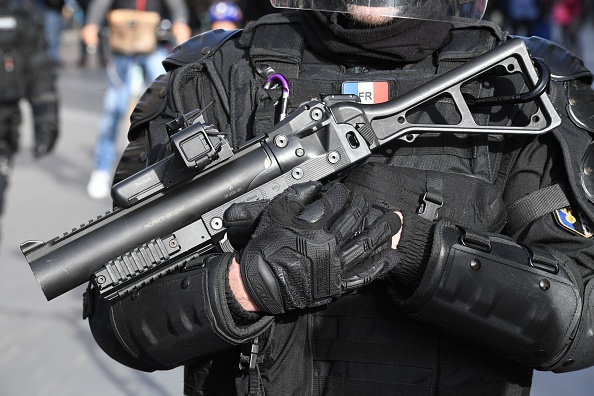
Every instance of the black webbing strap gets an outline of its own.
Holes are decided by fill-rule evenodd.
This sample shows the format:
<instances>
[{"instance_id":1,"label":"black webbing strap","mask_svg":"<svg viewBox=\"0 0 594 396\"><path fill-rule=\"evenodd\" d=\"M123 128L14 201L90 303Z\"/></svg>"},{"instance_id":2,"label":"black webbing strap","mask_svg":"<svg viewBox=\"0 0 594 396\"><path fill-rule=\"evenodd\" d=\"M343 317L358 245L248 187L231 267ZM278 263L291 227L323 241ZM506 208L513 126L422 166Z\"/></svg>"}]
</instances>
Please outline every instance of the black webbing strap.
<instances>
[{"instance_id":1,"label":"black webbing strap","mask_svg":"<svg viewBox=\"0 0 594 396\"><path fill-rule=\"evenodd\" d=\"M441 174L430 172L426 172L426 191L422 198L421 206L417 209L417 214L426 219L431 220L437 220L438 216L438 211L443 205L443 179Z\"/></svg>"},{"instance_id":2,"label":"black webbing strap","mask_svg":"<svg viewBox=\"0 0 594 396\"><path fill-rule=\"evenodd\" d=\"M250 47L250 57L256 68L263 64L267 65L276 71L281 73L288 79L297 78L299 74L299 67L301 63L304 46L304 40L297 24L290 24L284 25L283 34L279 34L280 29L275 24L258 26L255 30Z\"/></svg>"},{"instance_id":3,"label":"black webbing strap","mask_svg":"<svg viewBox=\"0 0 594 396\"><path fill-rule=\"evenodd\" d=\"M248 384L249 387L247 396L265 396L265 393L262 384L260 372L258 364L258 356L260 351L259 338L255 337L250 344L246 344L242 347L250 349L241 352L240 356L239 369L248 373L249 377Z\"/></svg>"},{"instance_id":4,"label":"black webbing strap","mask_svg":"<svg viewBox=\"0 0 594 396\"><path fill-rule=\"evenodd\" d=\"M555 210L570 206L569 200L562 188L559 184L554 184L550 186L536 191L518 200L507 208L508 214L508 224L506 229L512 234L520 230L536 219Z\"/></svg>"},{"instance_id":5,"label":"black webbing strap","mask_svg":"<svg viewBox=\"0 0 594 396\"><path fill-rule=\"evenodd\" d=\"M251 60L256 70L260 73L262 78L271 73L279 73L290 81L298 78L304 46L304 40L297 24L283 24L284 29L279 29L278 25L272 24L262 24L254 29L249 51ZM254 134L264 133L271 129L276 122L277 104L281 97L282 92L281 88L271 89L265 89L261 86L253 88L257 90L254 114ZM262 74L261 71L268 71ZM279 34L280 30L284 34Z\"/></svg>"},{"instance_id":6,"label":"black webbing strap","mask_svg":"<svg viewBox=\"0 0 594 396\"><path fill-rule=\"evenodd\" d=\"M414 156L437 155L450 155L465 159L471 159L476 158L476 143L474 135L467 135L439 133L439 134L425 133L417 137L413 145L402 145L399 141L393 144L397 147L396 155L401 156Z\"/></svg>"},{"instance_id":7,"label":"black webbing strap","mask_svg":"<svg viewBox=\"0 0 594 396\"><path fill-rule=\"evenodd\" d=\"M355 378L329 377L318 377L314 379L314 395L331 395L354 396L368 395L379 396L408 395L406 396L422 396L431 394L431 386L427 384L405 384L394 382L375 382L353 379Z\"/></svg>"},{"instance_id":8,"label":"black webbing strap","mask_svg":"<svg viewBox=\"0 0 594 396\"><path fill-rule=\"evenodd\" d=\"M333 377L318 377L314 379L314 395L339 394L343 396L358 396L362 395L385 396L401 395L412 396L423 396L431 394L438 393L442 396L470 396L493 395L515 395L520 396L526 394L526 389L519 384L499 383L458 386L452 389L441 387L437 393L435 391L430 384L409 384L393 382L374 382L359 380L351 378Z\"/></svg>"},{"instance_id":9,"label":"black webbing strap","mask_svg":"<svg viewBox=\"0 0 594 396\"><path fill-rule=\"evenodd\" d=\"M492 31L483 28L465 27L466 28L453 29L450 33L454 36L445 47L441 49L438 55L439 74L444 73L488 51L496 46L497 40Z\"/></svg>"},{"instance_id":10,"label":"black webbing strap","mask_svg":"<svg viewBox=\"0 0 594 396\"><path fill-rule=\"evenodd\" d=\"M393 344L379 343L339 339L316 339L313 344L314 360L351 362L390 365L401 365L412 364L417 367L427 368L431 368L433 363L432 346L426 345L413 345L405 343L399 344Z\"/></svg>"}]
</instances>

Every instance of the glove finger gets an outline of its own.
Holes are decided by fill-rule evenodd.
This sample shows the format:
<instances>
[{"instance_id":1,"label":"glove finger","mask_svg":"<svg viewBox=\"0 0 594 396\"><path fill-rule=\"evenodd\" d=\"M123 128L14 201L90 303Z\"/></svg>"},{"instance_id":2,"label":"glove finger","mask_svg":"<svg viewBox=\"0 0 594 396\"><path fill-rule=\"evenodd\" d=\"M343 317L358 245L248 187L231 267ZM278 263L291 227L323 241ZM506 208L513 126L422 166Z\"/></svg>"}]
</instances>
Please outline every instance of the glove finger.
<instances>
[{"instance_id":1,"label":"glove finger","mask_svg":"<svg viewBox=\"0 0 594 396\"><path fill-rule=\"evenodd\" d=\"M233 203L225 212L223 216L223 224L226 228L238 226L254 226L264 209L270 204L270 200L257 200L257 201Z\"/></svg>"},{"instance_id":2,"label":"glove finger","mask_svg":"<svg viewBox=\"0 0 594 396\"><path fill-rule=\"evenodd\" d=\"M289 212L295 214L300 212L309 204L315 200L319 196L322 186L321 182L311 181L310 182L300 183L290 186L285 192L285 196L284 200L287 204L286 207L291 210Z\"/></svg>"},{"instance_id":3,"label":"glove finger","mask_svg":"<svg viewBox=\"0 0 594 396\"><path fill-rule=\"evenodd\" d=\"M373 202L369 211L369 213L366 217L364 223L364 227L369 227L375 222L384 214L388 212L394 212L399 210L397 208L385 202Z\"/></svg>"},{"instance_id":4,"label":"glove finger","mask_svg":"<svg viewBox=\"0 0 594 396\"><path fill-rule=\"evenodd\" d=\"M270 202L267 200L258 200L258 201L235 203L230 206L225 212L223 216L223 224L227 229L227 239L235 250L240 250L244 248L252 237L261 219L263 211L267 208Z\"/></svg>"},{"instance_id":5,"label":"glove finger","mask_svg":"<svg viewBox=\"0 0 594 396\"><path fill-rule=\"evenodd\" d=\"M341 212L351 201L351 194L347 187L343 184L339 183L335 183L322 195L322 200L326 202L329 210L328 216L332 216Z\"/></svg>"},{"instance_id":6,"label":"glove finger","mask_svg":"<svg viewBox=\"0 0 594 396\"><path fill-rule=\"evenodd\" d=\"M348 206L343 210L341 215L336 219L330 228L336 236L337 243L340 244L341 242L350 238L358 232L369 213L370 207L369 203L363 195L356 193L353 197Z\"/></svg>"},{"instance_id":7,"label":"glove finger","mask_svg":"<svg viewBox=\"0 0 594 396\"><path fill-rule=\"evenodd\" d=\"M370 283L374 280L382 277L398 264L400 260L398 251L394 249L385 249L379 253L348 269L341 274L341 286L343 290L343 293L360 288Z\"/></svg>"},{"instance_id":8,"label":"glove finger","mask_svg":"<svg viewBox=\"0 0 594 396\"><path fill-rule=\"evenodd\" d=\"M350 192L343 184L334 184L317 200L311 203L296 216L294 220L296 225L307 228L321 228L326 229L328 224L334 221L337 217L341 215L350 202Z\"/></svg>"},{"instance_id":9,"label":"glove finger","mask_svg":"<svg viewBox=\"0 0 594 396\"><path fill-rule=\"evenodd\" d=\"M379 250L390 246L391 238L400 230L402 223L400 217L392 212L386 212L375 221L370 227L366 228L356 236L347 241L344 247L338 253L343 262L346 270L353 265L366 259Z\"/></svg>"},{"instance_id":10,"label":"glove finger","mask_svg":"<svg viewBox=\"0 0 594 396\"><path fill-rule=\"evenodd\" d=\"M322 186L320 182L313 181L309 182L296 184L289 187L283 192L274 198L272 200L268 211L271 218L284 224L289 223L292 218L304 210L304 208L316 199L319 195Z\"/></svg>"}]
</instances>

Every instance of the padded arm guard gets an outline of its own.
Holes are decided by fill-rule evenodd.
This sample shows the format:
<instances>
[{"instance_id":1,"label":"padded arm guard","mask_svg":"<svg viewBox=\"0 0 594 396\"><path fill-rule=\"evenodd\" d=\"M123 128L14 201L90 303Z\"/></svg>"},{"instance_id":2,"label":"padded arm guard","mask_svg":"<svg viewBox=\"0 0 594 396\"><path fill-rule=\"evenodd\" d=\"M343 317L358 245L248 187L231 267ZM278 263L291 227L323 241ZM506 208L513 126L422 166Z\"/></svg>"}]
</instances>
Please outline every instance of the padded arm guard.
<instances>
[{"instance_id":1,"label":"padded arm guard","mask_svg":"<svg viewBox=\"0 0 594 396\"><path fill-rule=\"evenodd\" d=\"M93 311L89 318L92 333L99 346L113 359L127 366L144 371L152 371L162 369L170 369L189 362L197 358L218 353L240 344L247 342L268 328L274 318L265 317L253 324L240 327L235 325L228 307L225 292L226 277L231 255L225 254L191 267L186 270L158 279L128 297L118 300L114 303L101 299L95 294L92 299Z\"/></svg>"},{"instance_id":2,"label":"padded arm guard","mask_svg":"<svg viewBox=\"0 0 594 396\"><path fill-rule=\"evenodd\" d=\"M564 262L544 246L522 246L503 236L494 234L477 234L441 221L436 227L431 257L427 269L419 287L411 297L402 302L404 309L413 317L436 326L446 332L488 347L502 357L512 359L535 368L550 369L566 354L580 320L582 302L573 274L565 270Z\"/></svg>"}]
</instances>

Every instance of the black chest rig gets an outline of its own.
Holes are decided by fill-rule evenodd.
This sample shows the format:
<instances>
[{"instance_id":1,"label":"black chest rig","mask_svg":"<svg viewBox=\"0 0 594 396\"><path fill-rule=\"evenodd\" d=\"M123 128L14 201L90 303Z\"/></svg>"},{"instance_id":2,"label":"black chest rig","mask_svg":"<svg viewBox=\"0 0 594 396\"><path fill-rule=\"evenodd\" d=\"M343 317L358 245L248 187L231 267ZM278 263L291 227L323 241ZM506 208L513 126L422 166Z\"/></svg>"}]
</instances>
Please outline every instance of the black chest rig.
<instances>
[{"instance_id":1,"label":"black chest rig","mask_svg":"<svg viewBox=\"0 0 594 396\"><path fill-rule=\"evenodd\" d=\"M419 323L395 311L379 286L362 290L359 294L346 296L310 315L294 318L284 317L276 322L267 340L263 341L258 359L262 382L267 394L384 395L401 394L420 395L441 394L498 395L528 395L532 369L495 357L485 350L456 338L449 337L430 326ZM278 73L286 79L290 94L286 101L286 111L290 112L303 102L323 94L341 93L345 81L385 81L389 86L389 99L393 99L496 46L506 37L492 25L456 26L452 33L456 37L434 57L403 69L389 70L348 69L309 52L302 38L298 21L288 13L266 17L248 26L237 41L227 41L225 45L200 45L199 52L181 51L166 61L168 69L180 67L169 82L156 85L160 97L167 97L167 106L159 100L158 112L140 114L131 131L164 109L173 116L217 102L205 112L205 120L225 132L235 148L276 123L284 110L282 85L266 84L271 75ZM506 221L506 212L501 196L507 168L514 159L507 137L457 134L423 134L412 143L399 141L377 153L366 163L354 170L345 180L351 189L359 189L379 200L385 200L404 210L417 212L429 218L447 218L462 226L496 232L502 229ZM573 175L579 174L579 161L592 139L569 124L554 132L567 155L567 167ZM212 389L214 394L226 394L224 383L232 376L229 369L218 379L213 369L207 374L212 383L196 389ZM556 89L551 95L559 110L567 104L576 116L582 108L567 103L563 90ZM586 91L581 95L568 79L565 87L578 98L574 102L588 103L590 96ZM160 150L159 140L168 141L154 131L164 130L156 121L150 129L152 143ZM247 388L245 376L235 375L237 392ZM571 147L583 147L576 159L570 160ZM229 368L237 367L235 355L226 357ZM201 376L201 370L187 367L187 375ZM479 83L469 88L476 91L490 89ZM431 118L432 114L420 112L418 116ZM198 46L202 37L193 42ZM508 122L503 116L499 123Z\"/></svg>"},{"instance_id":2,"label":"black chest rig","mask_svg":"<svg viewBox=\"0 0 594 396\"><path fill-rule=\"evenodd\" d=\"M530 378L529 371L508 362L503 363L473 346L463 345L435 330L397 313L386 299L380 287L341 299L336 303L309 316L307 325L300 324L310 335L299 364L303 364L307 383L296 389L312 389L313 395L410 394L433 394L454 389L475 394L499 394L501 383L507 381L510 371L516 370L518 377ZM238 41L248 49L250 57L237 62L230 70L229 99L231 127L241 142L270 129L285 110L290 112L306 101L324 94L341 94L344 82L387 82L390 101L498 45L504 38L500 31L487 24L453 29L454 40L434 57L407 68L390 70L372 70L365 68L346 68L308 52L298 24L287 16L274 15L249 26ZM502 164L504 138L459 134L428 134L419 136L413 143L401 142L385 147L345 179L348 186L403 209L420 213L428 218L452 218L458 224L494 231L500 231L506 222L505 207L501 198L502 180L497 178ZM289 374L278 374L290 365L283 363L273 345L263 353L261 371L271 378ZM278 73L286 79L290 94L283 104L283 84L267 83L267 79ZM464 375L475 375L482 389L464 389ZM274 389L274 382L268 383L268 393L292 394L288 381L281 381L284 389ZM467 372L457 379L445 379L449 371L457 373L471 367L474 373ZM509 394L521 394L523 386L510 385ZM478 84L472 88L475 92L486 88ZM421 112L418 117L432 117Z\"/></svg>"},{"instance_id":3,"label":"black chest rig","mask_svg":"<svg viewBox=\"0 0 594 396\"><path fill-rule=\"evenodd\" d=\"M231 128L240 143L268 130L277 122L284 112L290 113L302 103L322 95L343 93L344 83L381 83L388 88L387 99L392 100L483 53L498 45L504 38L501 31L489 24L456 27L452 32L454 38L433 57L403 68L378 70L361 67L346 68L307 50L296 14L272 15L248 26L238 42L246 47L250 56L235 63L231 69L229 85L229 99ZM457 222L468 226L477 225L490 230L499 230L505 221L503 206L496 202L499 194L494 185L501 160L503 138L460 134L422 134L412 143L399 140L388 147L384 147L349 178L350 187L363 189L376 198L389 201L398 207L414 210L427 210L427 216L435 218L438 207L442 217L456 218ZM465 202L457 197L459 191L482 191L483 204ZM431 123L433 115L420 111L418 116ZM472 89L475 94L488 88L478 83ZM274 79L279 74L286 80L285 87ZM460 175L469 176L461 179L463 184L453 182ZM376 192L372 186L378 187L377 178L383 182ZM288 89L288 98L282 98ZM457 203L455 207L448 202Z\"/></svg>"}]
</instances>

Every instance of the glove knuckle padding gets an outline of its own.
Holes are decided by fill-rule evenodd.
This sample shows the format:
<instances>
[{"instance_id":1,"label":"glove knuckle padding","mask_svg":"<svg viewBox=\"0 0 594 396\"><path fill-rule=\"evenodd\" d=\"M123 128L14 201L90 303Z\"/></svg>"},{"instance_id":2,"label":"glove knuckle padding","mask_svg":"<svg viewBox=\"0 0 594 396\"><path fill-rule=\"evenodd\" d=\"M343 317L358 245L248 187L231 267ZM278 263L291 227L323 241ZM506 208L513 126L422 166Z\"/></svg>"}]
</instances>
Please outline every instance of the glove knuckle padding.
<instances>
[{"instance_id":1,"label":"glove knuckle padding","mask_svg":"<svg viewBox=\"0 0 594 396\"><path fill-rule=\"evenodd\" d=\"M205 266L199 266L161 278L140 289L134 299L127 297L118 300L109 307L96 307L90 318L91 328L106 327L105 319L107 311L109 316L109 324L117 341L113 340L99 344L110 356L124 364L137 368L129 363L130 357L142 367L149 367L153 369L166 369L176 367L197 357L219 352L246 341L261 332L271 321L267 318L247 327L237 328L234 324L227 306L225 294L225 278L230 255L224 255L211 261ZM101 300L101 304L106 304L106 300Z\"/></svg>"},{"instance_id":2,"label":"glove knuckle padding","mask_svg":"<svg viewBox=\"0 0 594 396\"><path fill-rule=\"evenodd\" d=\"M391 243L392 236L397 233L401 226L401 220L395 213L387 212L381 216L372 224L355 237L347 242L340 252L341 257L346 265L365 259L370 256L379 249L388 247L384 245Z\"/></svg>"},{"instance_id":3,"label":"glove knuckle padding","mask_svg":"<svg viewBox=\"0 0 594 396\"><path fill-rule=\"evenodd\" d=\"M561 260L551 257L557 261L559 270L557 274L532 267L529 255L523 247L503 238L489 237L491 249L483 249L476 246L466 246L461 242L464 231L440 222L436 228L436 237L426 274L416 292L402 304L407 312L418 319L432 324L449 333L469 339L479 344L485 345L503 357L513 359L532 367L548 367L564 353L568 346L579 320L582 304L578 289L573 285L571 272L565 270Z\"/></svg>"},{"instance_id":4,"label":"glove knuckle padding","mask_svg":"<svg viewBox=\"0 0 594 396\"><path fill-rule=\"evenodd\" d=\"M330 257L336 245L333 235L321 233L311 230L300 235L291 230L272 228L249 244L241 258L242 275L249 293L259 307L263 308L272 313L283 313L283 304L299 308L304 308L311 305L315 299L338 295L340 291L340 285L337 278L342 266ZM310 296L314 300L309 300L304 296Z\"/></svg>"},{"instance_id":5,"label":"glove knuckle padding","mask_svg":"<svg viewBox=\"0 0 594 396\"><path fill-rule=\"evenodd\" d=\"M337 237L337 241L342 241L353 235L362 225L365 217L369 211L369 205L365 197L359 194L355 194L350 204L343 213L331 226L331 229Z\"/></svg>"},{"instance_id":6,"label":"glove knuckle padding","mask_svg":"<svg viewBox=\"0 0 594 396\"><path fill-rule=\"evenodd\" d=\"M391 212L389 216L382 216L368 229L363 228L371 206L364 196L356 194L352 197L344 185L334 184L314 202L313 190L308 189L310 184L299 185L297 190L288 190L284 197L273 200L268 211L263 213L261 222L252 239L243 251L240 259L242 279L248 293L258 307L266 312L277 314L289 309L299 309L323 304L349 290L370 282L387 268L393 256L386 255L377 260L367 260L371 255L388 246L391 236L400 228L400 218ZM356 271L351 271L353 264L359 264ZM350 272L343 278L345 270Z\"/></svg>"}]
</instances>

